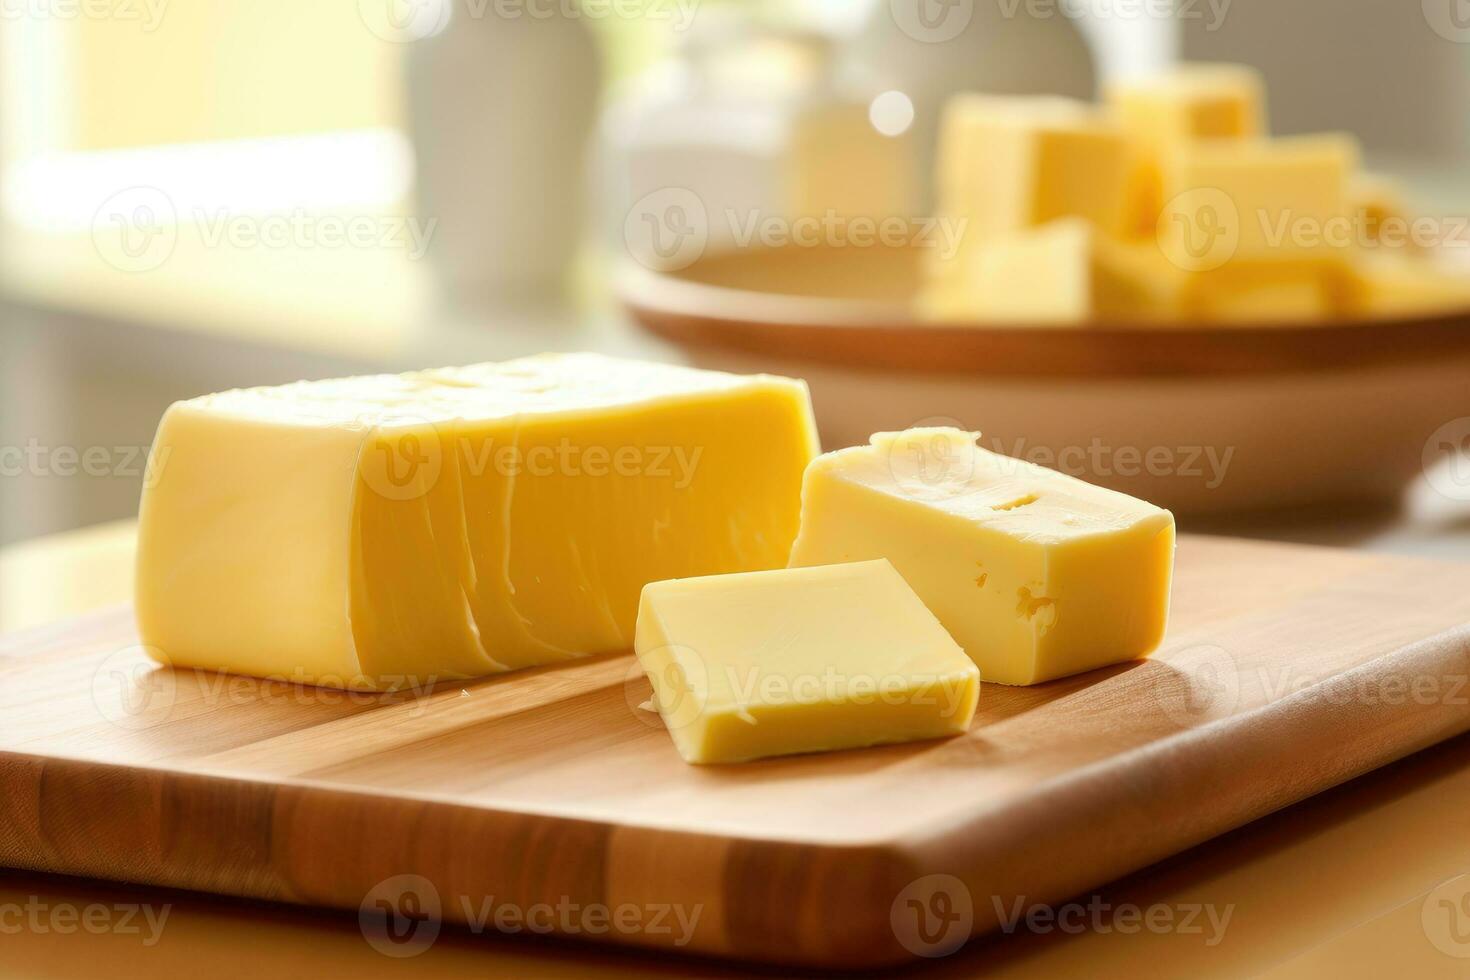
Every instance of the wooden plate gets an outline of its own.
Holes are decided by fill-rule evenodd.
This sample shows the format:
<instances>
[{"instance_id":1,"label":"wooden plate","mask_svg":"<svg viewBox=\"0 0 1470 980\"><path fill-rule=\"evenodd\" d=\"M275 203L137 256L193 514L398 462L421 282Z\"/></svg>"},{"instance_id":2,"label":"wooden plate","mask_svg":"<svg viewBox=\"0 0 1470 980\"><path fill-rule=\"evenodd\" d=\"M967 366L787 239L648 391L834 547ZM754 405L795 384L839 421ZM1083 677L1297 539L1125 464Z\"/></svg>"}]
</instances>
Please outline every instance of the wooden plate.
<instances>
[{"instance_id":1,"label":"wooden plate","mask_svg":"<svg viewBox=\"0 0 1470 980\"><path fill-rule=\"evenodd\" d=\"M675 274L630 267L621 280L621 300L637 323L677 345L700 366L803 376L811 384L824 441L831 447L864 442L870 433L930 421L952 421L997 439L1001 452L1021 444L1038 462L1082 458L1068 472L1187 513L1296 507L1330 501L1393 500L1423 468L1431 434L1470 411L1470 313L1390 320L1290 324L1058 327L924 324L909 309L919 279L916 249L785 248L714 254ZM1110 457L1172 456L1163 473L1096 462L1099 444ZM1223 474L1183 464L1187 456L1212 453L1227 464Z\"/></svg>"}]
</instances>

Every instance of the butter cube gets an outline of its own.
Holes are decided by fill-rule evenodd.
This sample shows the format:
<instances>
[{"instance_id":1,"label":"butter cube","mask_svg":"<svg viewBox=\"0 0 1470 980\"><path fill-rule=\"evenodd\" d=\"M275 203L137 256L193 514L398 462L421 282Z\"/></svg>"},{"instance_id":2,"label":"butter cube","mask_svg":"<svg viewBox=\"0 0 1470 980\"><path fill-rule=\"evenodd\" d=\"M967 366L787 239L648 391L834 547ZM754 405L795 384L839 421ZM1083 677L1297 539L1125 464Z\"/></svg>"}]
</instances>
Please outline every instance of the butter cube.
<instances>
[{"instance_id":1,"label":"butter cube","mask_svg":"<svg viewBox=\"0 0 1470 980\"><path fill-rule=\"evenodd\" d=\"M1155 74L1114 81L1105 91L1105 100L1134 143L1135 159L1132 186L1134 222L1140 234L1152 234L1163 200L1161 161L1173 148L1197 139L1257 138L1265 134L1264 82L1257 71L1242 65L1190 63Z\"/></svg>"},{"instance_id":2,"label":"butter cube","mask_svg":"<svg viewBox=\"0 0 1470 980\"><path fill-rule=\"evenodd\" d=\"M1203 140L1174 147L1164 162L1164 206L1157 223L1158 242L1164 254L1184 268L1204 272L1230 261L1284 261L1346 253L1356 242L1349 214L1348 182L1358 165L1358 148L1351 136L1319 135L1270 140Z\"/></svg>"},{"instance_id":3,"label":"butter cube","mask_svg":"<svg viewBox=\"0 0 1470 980\"><path fill-rule=\"evenodd\" d=\"M1180 301L1185 318L1207 322L1249 324L1281 324L1323 320L1352 309L1354 288L1350 264L1334 259L1318 260L1308 259L1267 262L1232 261L1218 269L1197 273L1186 278Z\"/></svg>"},{"instance_id":4,"label":"butter cube","mask_svg":"<svg viewBox=\"0 0 1470 980\"><path fill-rule=\"evenodd\" d=\"M867 104L839 104L814 106L798 113L792 124L790 140L791 169L789 213L794 217L866 218L878 223L891 218L910 218L917 212L917 181L915 153L911 135L886 136L873 127Z\"/></svg>"},{"instance_id":5,"label":"butter cube","mask_svg":"<svg viewBox=\"0 0 1470 980\"><path fill-rule=\"evenodd\" d=\"M1083 219L1062 219L1040 227L983 241L966 256L964 274L931 281L920 293L919 307L922 317L939 322L986 322L1047 325L1068 325L1168 320L1176 317L1185 274L1166 260L1153 243L1120 242L1110 239Z\"/></svg>"},{"instance_id":6,"label":"butter cube","mask_svg":"<svg viewBox=\"0 0 1470 980\"><path fill-rule=\"evenodd\" d=\"M1452 269L1415 254L1369 252L1360 256L1356 269L1356 297L1360 315L1386 318L1470 312L1470 273L1463 269Z\"/></svg>"},{"instance_id":7,"label":"butter cube","mask_svg":"<svg viewBox=\"0 0 1470 980\"><path fill-rule=\"evenodd\" d=\"M977 435L949 427L874 434L870 444L825 454L810 464L804 481L801 529L790 560L794 567L887 558L979 667L983 681L1028 685L1147 655L1161 642L1167 618L1174 553L1174 520L1170 513L1140 500L977 447Z\"/></svg>"},{"instance_id":8,"label":"butter cube","mask_svg":"<svg viewBox=\"0 0 1470 980\"><path fill-rule=\"evenodd\" d=\"M654 689L654 701L682 757L689 763L739 762L763 757L931 738L965 732L973 717L979 693L979 672L905 581L886 560L839 565L653 582L644 588L637 623L636 654Z\"/></svg>"},{"instance_id":9,"label":"butter cube","mask_svg":"<svg viewBox=\"0 0 1470 980\"><path fill-rule=\"evenodd\" d=\"M136 606L141 639L165 662L335 687L401 689L630 648L640 591L646 583L672 577L783 567L797 529L800 480L817 447L807 390L802 382L766 376L745 377L587 355L551 355L498 364L232 391L176 403L164 415L155 443L159 477L145 489L141 505Z\"/></svg>"},{"instance_id":10,"label":"butter cube","mask_svg":"<svg viewBox=\"0 0 1470 980\"><path fill-rule=\"evenodd\" d=\"M1348 187L1349 208L1361 230L1361 236L1365 243L1376 243L1382 240L1385 221L1404 222L1403 227L1387 237L1397 236L1398 240L1391 244L1407 247L1413 246L1408 234L1407 215L1408 211L1401 188L1396 180L1382 175L1369 173L1359 173L1351 176Z\"/></svg>"},{"instance_id":11,"label":"butter cube","mask_svg":"<svg viewBox=\"0 0 1470 980\"><path fill-rule=\"evenodd\" d=\"M939 213L969 219L966 241L1019 230L1066 217L1083 217L1108 234L1120 235L1125 229L1129 149L1121 127L1088 104L1060 97L963 95L949 100L941 124L937 187Z\"/></svg>"}]
</instances>

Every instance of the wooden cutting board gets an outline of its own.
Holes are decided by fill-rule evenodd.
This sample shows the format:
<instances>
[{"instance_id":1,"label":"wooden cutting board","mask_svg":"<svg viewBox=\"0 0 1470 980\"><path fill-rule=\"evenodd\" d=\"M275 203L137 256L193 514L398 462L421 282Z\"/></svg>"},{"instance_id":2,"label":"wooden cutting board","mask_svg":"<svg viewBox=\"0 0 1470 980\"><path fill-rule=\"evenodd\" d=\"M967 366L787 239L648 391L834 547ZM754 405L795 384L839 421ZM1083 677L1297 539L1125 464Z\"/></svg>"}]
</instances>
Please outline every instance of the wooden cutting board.
<instances>
[{"instance_id":1,"label":"wooden cutting board","mask_svg":"<svg viewBox=\"0 0 1470 980\"><path fill-rule=\"evenodd\" d=\"M986 685L970 734L952 740L711 768L685 766L643 702L649 690L628 656L607 657L387 698L158 668L142 658L126 608L0 641L0 864L358 910L367 939L391 953L414 952L439 928L430 914L461 923L789 963L857 966L942 954L1035 903L1060 901L1470 727L1470 565L1188 536L1181 540L1170 637L1155 658L1025 690Z\"/></svg>"}]
</instances>

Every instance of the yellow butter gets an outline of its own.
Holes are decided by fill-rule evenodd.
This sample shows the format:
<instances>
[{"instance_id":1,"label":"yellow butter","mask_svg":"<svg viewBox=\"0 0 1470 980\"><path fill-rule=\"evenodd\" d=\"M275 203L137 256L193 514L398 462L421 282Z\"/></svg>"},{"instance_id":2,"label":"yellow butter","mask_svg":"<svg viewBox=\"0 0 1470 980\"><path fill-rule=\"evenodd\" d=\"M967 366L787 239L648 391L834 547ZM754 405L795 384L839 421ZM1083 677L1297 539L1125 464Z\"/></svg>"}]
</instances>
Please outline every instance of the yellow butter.
<instances>
[{"instance_id":1,"label":"yellow butter","mask_svg":"<svg viewBox=\"0 0 1470 980\"><path fill-rule=\"evenodd\" d=\"M1118 235L1124 231L1126 214L1125 180L1129 161L1126 139L1117 124L1085 103L1057 97L1011 97L964 95L951 99L943 112L937 180L938 209L941 214L969 219L966 241L1019 230L1066 217L1083 217L1107 233Z\"/></svg>"},{"instance_id":2,"label":"yellow butter","mask_svg":"<svg viewBox=\"0 0 1470 980\"><path fill-rule=\"evenodd\" d=\"M1462 269L1446 268L1418 254L1395 251L1362 253L1355 267L1355 297L1358 314L1371 317L1402 317L1470 311L1470 274Z\"/></svg>"},{"instance_id":3,"label":"yellow butter","mask_svg":"<svg viewBox=\"0 0 1470 980\"><path fill-rule=\"evenodd\" d=\"M825 454L810 464L804 482L801 530L791 556L793 567L887 558L981 669L982 680L1019 685L1032 684L1149 654L1161 640L1166 623L1174 553L1174 522L1171 513L1139 500L979 448L974 434L947 427L875 434L870 444Z\"/></svg>"},{"instance_id":4,"label":"yellow butter","mask_svg":"<svg viewBox=\"0 0 1470 980\"><path fill-rule=\"evenodd\" d=\"M1257 71L1241 65L1196 63L1181 65L1159 73L1118 80L1106 87L1105 100L1132 140L1135 154L1131 185L1133 224L1140 234L1151 235L1163 201L1162 168L1163 158L1177 146L1199 139L1255 138L1266 134L1264 82Z\"/></svg>"},{"instance_id":5,"label":"yellow butter","mask_svg":"<svg viewBox=\"0 0 1470 980\"><path fill-rule=\"evenodd\" d=\"M888 561L869 562L656 582L644 588L637 624L636 653L654 689L654 702L683 758L690 763L740 762L763 757L923 739L965 732L972 719L978 698L979 674L973 664Z\"/></svg>"},{"instance_id":6,"label":"yellow butter","mask_svg":"<svg viewBox=\"0 0 1470 980\"><path fill-rule=\"evenodd\" d=\"M1119 242L1109 238L1083 219L1062 219L1041 227L985 240L966 254L964 273L928 283L920 293L919 310L925 318L941 322L984 322L1048 325L1165 321L1177 318L1184 281L1183 271L1169 263L1152 243Z\"/></svg>"},{"instance_id":7,"label":"yellow butter","mask_svg":"<svg viewBox=\"0 0 1470 980\"><path fill-rule=\"evenodd\" d=\"M1173 147L1163 163L1163 192L1165 199L1156 230L1161 251L1180 266L1206 272L1228 261L1287 261L1345 253L1356 244L1348 197L1348 179L1356 171L1359 153L1356 142L1349 136L1328 134L1268 140L1201 140Z\"/></svg>"},{"instance_id":8,"label":"yellow butter","mask_svg":"<svg viewBox=\"0 0 1470 980\"><path fill-rule=\"evenodd\" d=\"M781 567L796 533L801 473L817 448L808 395L802 382L766 376L745 377L586 355L548 355L499 364L233 391L177 403L167 411L154 444L158 475L141 500L136 606L142 641L172 664L346 687L398 689L631 647L639 592L646 582L681 576Z\"/></svg>"},{"instance_id":9,"label":"yellow butter","mask_svg":"<svg viewBox=\"0 0 1470 980\"><path fill-rule=\"evenodd\" d=\"M1351 267L1345 258L1307 259L1264 262L1233 261L1218 269L1189 275L1185 280L1180 300L1185 318L1198 321L1243 324L1282 324L1324 320L1352 309L1354 290Z\"/></svg>"},{"instance_id":10,"label":"yellow butter","mask_svg":"<svg viewBox=\"0 0 1470 980\"><path fill-rule=\"evenodd\" d=\"M1363 243L1375 243L1386 238L1396 238L1393 245L1413 249L1408 223L1408 210L1400 184L1390 177L1365 172L1352 175L1348 185L1349 208L1359 227ZM1383 235L1387 221L1398 223L1400 227L1390 229L1390 234Z\"/></svg>"},{"instance_id":11,"label":"yellow butter","mask_svg":"<svg viewBox=\"0 0 1470 980\"><path fill-rule=\"evenodd\" d=\"M790 139L791 177L791 214L796 217L866 219L879 224L886 219L908 219L916 213L916 164L911 135L886 136L873 127L866 104L819 105L799 112L793 122Z\"/></svg>"}]
</instances>

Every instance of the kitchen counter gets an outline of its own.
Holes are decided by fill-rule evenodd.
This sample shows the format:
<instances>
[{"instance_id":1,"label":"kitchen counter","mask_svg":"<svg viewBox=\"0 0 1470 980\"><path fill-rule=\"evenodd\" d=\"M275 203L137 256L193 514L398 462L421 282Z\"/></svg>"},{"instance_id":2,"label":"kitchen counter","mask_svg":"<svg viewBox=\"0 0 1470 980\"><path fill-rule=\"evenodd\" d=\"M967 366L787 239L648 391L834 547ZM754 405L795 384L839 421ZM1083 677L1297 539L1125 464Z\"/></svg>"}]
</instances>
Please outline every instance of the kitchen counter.
<instances>
[{"instance_id":1,"label":"kitchen counter","mask_svg":"<svg viewBox=\"0 0 1470 980\"><path fill-rule=\"evenodd\" d=\"M1146 961L1156 975L1309 977L1470 976L1470 881L1452 882L1470 868L1470 740L1469 736L1436 747L1236 831L1077 900L1081 914L1068 921L1102 922L1102 928L1038 928L985 939L946 959L921 963L899 975L932 976L1131 976ZM446 927L428 950L402 960L380 954L366 940L354 915L14 871L0 871L0 974L92 977L103 962L109 976L361 976L737 976L745 973L738 965L655 956ZM91 609L126 601L131 588L132 522L118 522L0 549L0 631L36 627ZM1233 530L1391 550L1470 558L1470 514L1428 498L1411 502L1407 516L1321 515L1313 522L1235 522ZM1123 930L1125 909L1171 917L1172 928Z\"/></svg>"}]
</instances>

